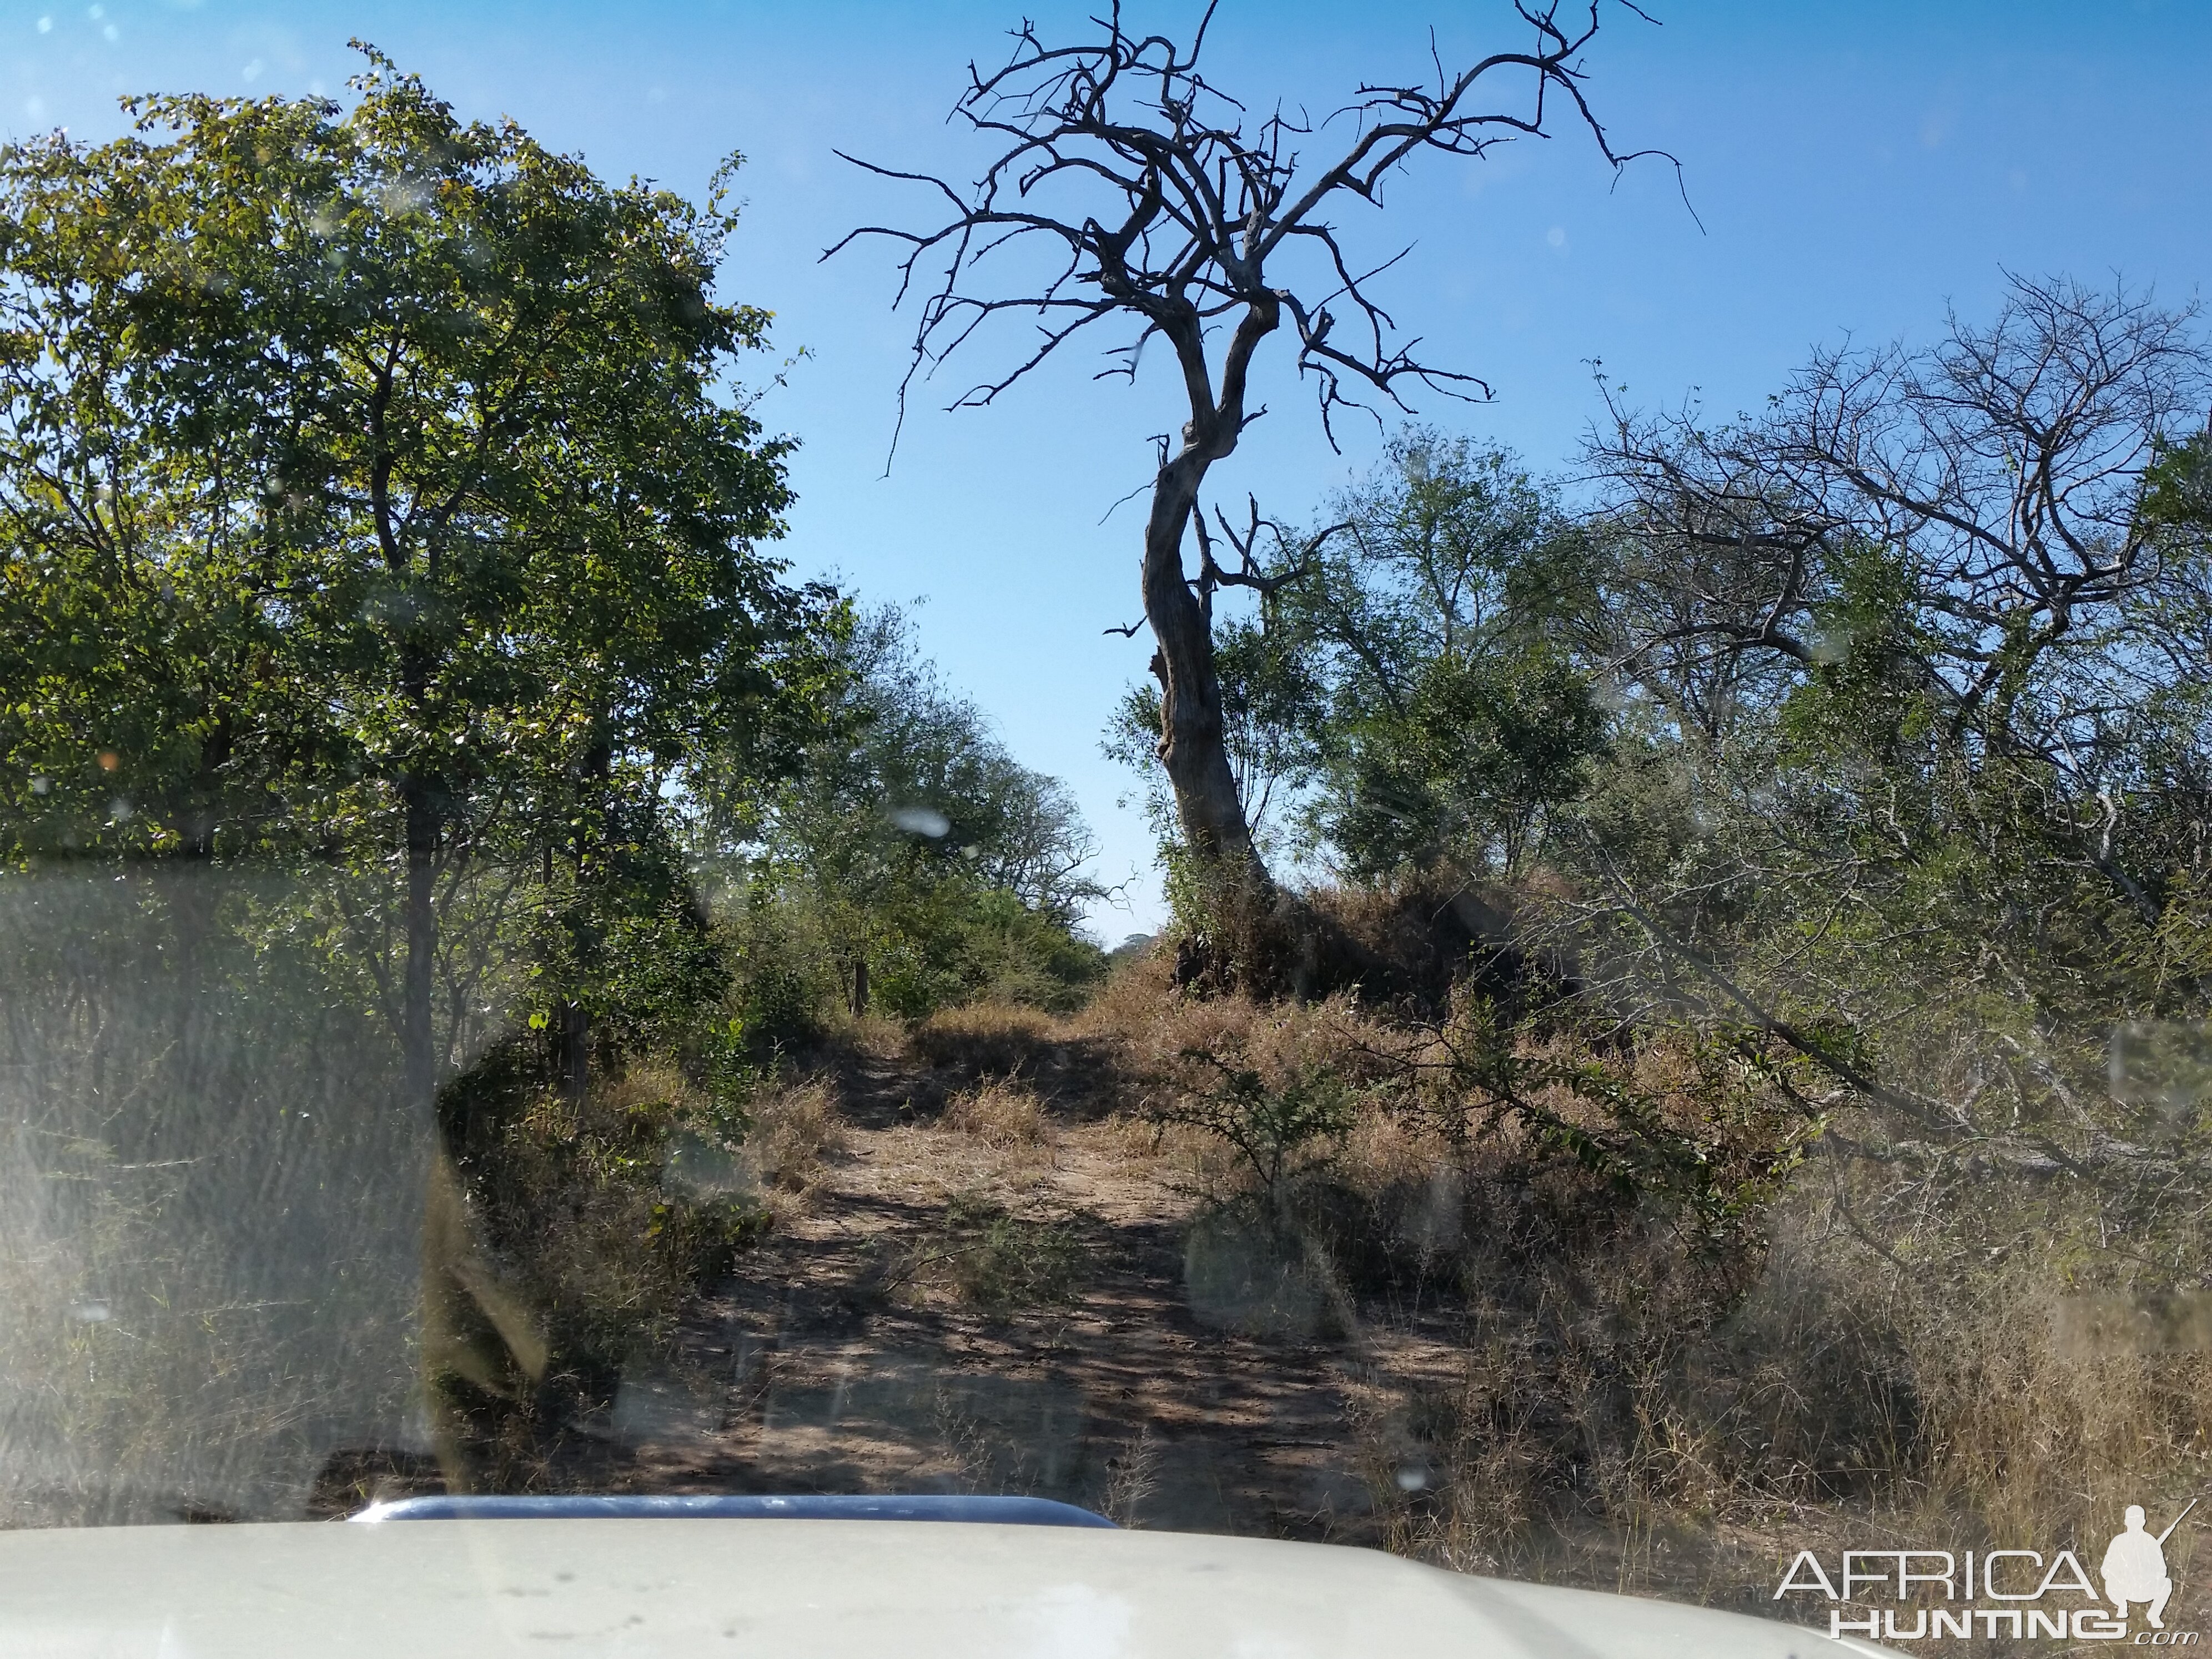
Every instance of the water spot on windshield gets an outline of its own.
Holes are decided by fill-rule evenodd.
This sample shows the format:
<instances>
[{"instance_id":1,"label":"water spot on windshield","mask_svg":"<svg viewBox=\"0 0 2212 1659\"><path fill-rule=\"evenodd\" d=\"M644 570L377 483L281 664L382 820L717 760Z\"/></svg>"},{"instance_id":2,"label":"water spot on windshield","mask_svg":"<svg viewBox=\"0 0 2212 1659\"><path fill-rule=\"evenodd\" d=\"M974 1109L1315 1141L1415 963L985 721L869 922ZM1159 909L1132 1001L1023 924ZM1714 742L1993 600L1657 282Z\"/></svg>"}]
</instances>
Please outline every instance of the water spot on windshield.
<instances>
[{"instance_id":1,"label":"water spot on windshield","mask_svg":"<svg viewBox=\"0 0 2212 1659\"><path fill-rule=\"evenodd\" d=\"M2147 1109L2174 1120L2191 1116L2212 1097L2212 1031L2203 1021L2146 1020L2124 1023L2113 1028L2108 1048L2108 1084L2112 1098L2121 1104Z\"/></svg>"}]
</instances>

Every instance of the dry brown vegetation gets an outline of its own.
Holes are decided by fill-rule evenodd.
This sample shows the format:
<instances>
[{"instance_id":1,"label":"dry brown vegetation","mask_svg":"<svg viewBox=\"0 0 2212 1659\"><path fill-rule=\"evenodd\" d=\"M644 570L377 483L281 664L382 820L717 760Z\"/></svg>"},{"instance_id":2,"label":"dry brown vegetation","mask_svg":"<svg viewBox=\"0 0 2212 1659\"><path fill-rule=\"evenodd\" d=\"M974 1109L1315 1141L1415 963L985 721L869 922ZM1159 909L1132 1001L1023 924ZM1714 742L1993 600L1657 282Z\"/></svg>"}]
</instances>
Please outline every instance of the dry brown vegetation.
<instances>
[{"instance_id":1,"label":"dry brown vegetation","mask_svg":"<svg viewBox=\"0 0 2212 1659\"><path fill-rule=\"evenodd\" d=\"M1291 1528L1376 1542L1449 1565L1722 1601L1771 1613L1771 1589L1794 1551L1942 1539L1947 1547L2100 1546L2124 1502L2177 1510L2212 1450L2212 1370L2203 1353L2069 1339L2067 1286L2080 1280L2081 1238L2051 1217L2064 1194L1993 1174L1977 1194L1974 1219L1897 1205L1880 1168L1817 1144L1801 1167L1744 1184L1745 1213L1720 1224L1589 1167L1530 1123L1446 1111L1455 1080L1436 1060L1452 1030L1337 996L1310 1004L1177 994L1164 952L1125 967L1075 1016L976 1006L917 1026L889 1085L920 1118L906 1165L873 1170L874 1189L959 1156L996 1197L940 1177L940 1223L913 1248L930 1262L911 1277L994 1317L1091 1306L1083 1264L1022 1265L1063 1221L1005 1182L1007 1152L1044 1145L1091 1184L1164 1194L1186 1243L1171 1298L1220 1341L1256 1341L1280 1369L1267 1382L1325 1398L1332 1459L1360 1486ZM1656 1039L1621 1062L1669 1124L1726 1160L1765 1127L1748 1090L1718 1091L1697 1050ZM1218 1128L1224 1073L1236 1071L1267 1102L1322 1079L1340 1092L1269 1177ZM1585 1100L1543 1078L1574 1045L1567 1035L1534 1040L1539 1103L1604 1131ZM1132 1501L1120 1476L1114 1499L1135 1520L1175 1524L1174 1505ZM1150 1425L1143 1478L1179 1453ZM927 1137L949 1135L976 1153L937 1152ZM2186 1532L2170 1548L2187 1586ZM2015 1242L1966 1249L1967 1234Z\"/></svg>"},{"instance_id":2,"label":"dry brown vegetation","mask_svg":"<svg viewBox=\"0 0 2212 1659\"><path fill-rule=\"evenodd\" d=\"M943 1117L947 1127L975 1137L987 1146L1000 1149L1037 1145L1044 1137L1044 1107L1036 1092L1015 1078L994 1077L954 1096Z\"/></svg>"},{"instance_id":3,"label":"dry brown vegetation","mask_svg":"<svg viewBox=\"0 0 2212 1659\"><path fill-rule=\"evenodd\" d=\"M845 1150L845 1131L837 1113L835 1085L830 1079L819 1077L769 1081L755 1094L750 1107L751 1126L745 1146L764 1186L803 1197L821 1182L826 1160Z\"/></svg>"},{"instance_id":4,"label":"dry brown vegetation","mask_svg":"<svg viewBox=\"0 0 2212 1659\"><path fill-rule=\"evenodd\" d=\"M934 1066L956 1066L982 1073L1009 1073L1059 1038L1063 1024L1041 1010L1019 1004L986 1002L939 1011L915 1024L905 1045L914 1055Z\"/></svg>"},{"instance_id":5,"label":"dry brown vegetation","mask_svg":"<svg viewBox=\"0 0 2212 1659\"><path fill-rule=\"evenodd\" d=\"M1031 1489L1104 1507L1130 1524L1217 1526L1376 1543L1446 1565L1775 1610L1770 1589L1794 1551L1908 1543L2097 1547L2122 1503L2177 1510L2212 1455L2212 1366L2182 1315L2113 1333L2069 1297L2097 1265L2062 1188L1994 1170L1978 1183L1972 1216L1904 1204L1881 1167L1820 1143L1786 1176L1748 1188L1748 1213L1720 1228L1588 1164L1529 1122L1452 1113L1451 1024L1340 995L1306 1003L1179 993L1164 951L1125 966L1075 1015L974 1005L902 1029L872 1020L754 1086L739 1123L679 1068L633 1065L577 1103L542 1086L507 1095L496 1182L476 1190L494 1265L547 1311L588 1457L532 1444L506 1471L511 1484ZM18 1288L64 1337L16 1350L19 1375L114 1364L82 1432L160 1440L159 1374L254 1364L249 1314L151 1358L62 1316L101 1275L100 1263L41 1260ZM1723 1154L1742 1127L1692 1052L1655 1040L1620 1063ZM1237 1111L1311 1109L1272 1166L1235 1141ZM1538 1073L1540 1097L1563 1118L1591 1108ZM2168 1547L2194 1619L2189 1530ZM1558 1034L1529 1039L1532 1066L1572 1045Z\"/></svg>"},{"instance_id":6,"label":"dry brown vegetation","mask_svg":"<svg viewBox=\"0 0 2212 1659\"><path fill-rule=\"evenodd\" d=\"M584 1181L587 1194L535 1271L576 1319L615 1317L693 1394L724 1401L676 1441L646 1439L615 1478L641 1484L1021 1488L1106 1507L1129 1524L1221 1526L1374 1543L1454 1567L1687 1597L1772 1614L1771 1586L1795 1551L1904 1544L2097 1547L2124 1502L2176 1510L2212 1454L2212 1370L2199 1344L2141 1324L2127 1342L2085 1325L2069 1291L2094 1265L2062 1189L1998 1172L1980 1182L1972 1216L1902 1204L1887 1170L1823 1142L1778 1174L1744 1150L1774 1128L1753 1082L1724 1076L1687 1040L1656 1036L1604 1060L1653 1104L1650 1132L1692 1145L1733 1182L1734 1213L1577 1155L1620 1126L1563 1079L1591 1053L1570 1030L1516 1037L1534 1115L1470 1110L1470 1073L1455 1065L1480 1010L1465 988L1437 1009L1415 984L1382 1006L1347 992L1308 1002L1182 992L1164 951L1126 965L1073 1016L989 1003L943 1012L908 1028L861 1021L753 1090L733 1167L769 1228L715 1277L648 1239L647 1188L623 1186L624 1148L700 1131L709 1106L680 1075L639 1069L577 1111L548 1095L518 1121L519 1175ZM1393 924L1379 905L1350 920L1381 949ZM2170 1546L2191 1618L2190 1533Z\"/></svg>"}]
</instances>

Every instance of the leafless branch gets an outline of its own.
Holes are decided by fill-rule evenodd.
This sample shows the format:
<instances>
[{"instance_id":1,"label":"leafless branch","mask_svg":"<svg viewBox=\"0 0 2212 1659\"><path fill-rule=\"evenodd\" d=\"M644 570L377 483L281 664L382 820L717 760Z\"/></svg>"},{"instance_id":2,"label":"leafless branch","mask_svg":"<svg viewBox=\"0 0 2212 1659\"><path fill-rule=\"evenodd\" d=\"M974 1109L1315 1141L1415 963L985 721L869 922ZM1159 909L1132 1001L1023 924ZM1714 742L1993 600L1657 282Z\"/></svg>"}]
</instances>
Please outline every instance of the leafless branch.
<instances>
[{"instance_id":1,"label":"leafless branch","mask_svg":"<svg viewBox=\"0 0 2212 1659\"><path fill-rule=\"evenodd\" d=\"M1947 337L1926 349L1835 348L1820 351L1759 417L1709 428L1692 408L1656 418L1629 415L1607 394L1609 428L1592 441L1597 471L1613 488L1617 526L1650 552L1624 598L1620 664L1669 681L1668 695L1691 708L1764 695L1761 687L1850 648L1848 638L1823 636L1876 565L1933 624L1910 654L1919 692L1959 730L2065 763L2068 752L2086 752L2099 712L2081 689L2112 681L2065 667L2091 652L2125 680L2130 654L2149 660L2160 648L2138 620L2179 611L2171 601L2182 573L2136 508L2144 471L2166 438L2200 428L2212 370L2193 337L2194 307L2160 308L2142 294L2017 278L1995 322L1978 328L1953 319Z\"/></svg>"},{"instance_id":2,"label":"leafless branch","mask_svg":"<svg viewBox=\"0 0 2212 1659\"><path fill-rule=\"evenodd\" d=\"M1211 536L1202 513L1193 516L1200 550L1200 572L1195 584L1203 605L1210 605L1212 592L1223 586L1239 586L1257 592L1265 601L1285 587L1305 580L1312 572L1314 557L1332 537L1353 528L1348 520L1332 525L1306 538L1295 553L1290 552L1290 538L1280 524L1261 517L1255 498L1248 495L1249 520L1242 532L1218 507L1215 512L1216 524L1238 559L1236 569L1224 568L1212 556ZM1255 558L1260 533L1263 527L1274 537L1276 556L1272 563Z\"/></svg>"},{"instance_id":3,"label":"leafless branch","mask_svg":"<svg viewBox=\"0 0 2212 1659\"><path fill-rule=\"evenodd\" d=\"M952 407L989 405L1080 334L1111 334L1100 375L1133 380L1155 342L1170 352L1188 410L1176 447L1163 441L1151 483L1141 580L1161 694L1161 757L1189 844L1258 874L1261 868L1229 757L1211 631L1212 594L1225 585L1270 594L1299 575L1319 543L1271 568L1256 557L1257 507L1242 536L1220 520L1237 557L1233 569L1215 561L1200 497L1206 475L1266 410L1249 401L1255 355L1287 321L1297 374L1314 386L1325 434L1344 408L1405 410L1418 389L1472 400L1490 396L1484 381L1428 361L1381 302L1375 287L1405 250L1373 263L1352 256L1329 210L1349 198L1379 207L1385 179L1423 152L1478 159L1498 143L1565 127L1583 130L1617 173L1637 155L1616 149L1584 98L1585 58L1606 0L1516 0L1516 15L1534 38L1453 71L1432 49L1433 82L1364 84L1318 126L1279 106L1263 118L1208 82L1198 65L1213 9L1209 3L1188 46L1126 27L1117 0L1085 44L1050 46L1025 21L1006 62L988 73L975 67L951 114L994 155L969 185L864 161L877 176L925 185L944 210L923 229L862 227L823 256L867 237L886 238L898 252L899 301L921 294L910 356L899 390L900 422L912 387L997 321L1020 317L1035 330L1007 364L953 398ZM981 267L1035 250L1038 263L1001 283ZM1345 135L1318 166L1303 153L1320 132ZM1182 545L1194 520L1201 563L1192 579Z\"/></svg>"},{"instance_id":4,"label":"leafless branch","mask_svg":"<svg viewBox=\"0 0 2212 1659\"><path fill-rule=\"evenodd\" d=\"M1431 46L1433 82L1361 84L1322 127L1348 123L1351 137L1323 166L1308 164L1299 147L1316 128L1279 108L1260 120L1206 78L1198 64L1213 8L1206 8L1187 51L1164 36L1132 33L1115 0L1092 42L1051 46L1025 21L1006 63L988 73L973 65L953 118L1000 148L972 185L838 154L878 177L925 185L948 210L933 228L860 226L824 252L825 258L865 237L902 244L898 300L925 290L902 395L1002 312L1055 317L1009 368L960 393L955 405L988 404L1088 325L1112 318L1135 325L1103 373L1133 376L1147 342L1165 339L1187 382L1195 443L1229 445L1242 421L1242 383L1252 346L1287 315L1297 337L1297 368L1313 380L1325 423L1344 407L1405 407L1409 387L1480 400L1491 393L1482 380L1425 361L1370 289L1406 250L1366 267L1351 263L1326 205L1347 196L1379 206L1386 179L1424 151L1478 159L1499 143L1551 131L1557 102L1616 170L1657 151L1618 151L1586 100L1584 54L1600 29L1600 1L1520 0L1515 12L1534 37L1524 49L1497 52L1453 72ZM984 255L1041 237L1058 250L1055 274L1026 294L975 291L969 284ZM1235 314L1244 321L1216 360L1206 324ZM1282 282L1269 266L1296 256L1322 283Z\"/></svg>"}]
</instances>

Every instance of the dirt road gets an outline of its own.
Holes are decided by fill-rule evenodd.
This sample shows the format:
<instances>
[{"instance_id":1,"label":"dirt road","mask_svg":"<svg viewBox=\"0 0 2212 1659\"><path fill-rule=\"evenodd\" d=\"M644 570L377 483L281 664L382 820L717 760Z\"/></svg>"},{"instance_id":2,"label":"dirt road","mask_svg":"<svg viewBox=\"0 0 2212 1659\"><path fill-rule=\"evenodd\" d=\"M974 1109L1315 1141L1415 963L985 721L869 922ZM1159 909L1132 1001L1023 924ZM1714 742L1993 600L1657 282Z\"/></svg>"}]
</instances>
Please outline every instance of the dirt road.
<instances>
[{"instance_id":1,"label":"dirt road","mask_svg":"<svg viewBox=\"0 0 2212 1659\"><path fill-rule=\"evenodd\" d=\"M1375 1492L1421 1484L1430 1474L1404 1425L1408 1402L1449 1381L1456 1361L1447 1329L1380 1331L1330 1298L1322 1281L1256 1232L1212 1218L1141 1131L1050 1103L1027 1136L994 1137L945 1121L944 1079L883 1060L858 1060L841 1075L846 1146L828 1159L802 1207L692 1312L669 1364L626 1382L611 1427L633 1451L627 1483L658 1491L1007 1492L1058 1498L1141 1525L1355 1541L1372 1537Z\"/></svg>"}]
</instances>

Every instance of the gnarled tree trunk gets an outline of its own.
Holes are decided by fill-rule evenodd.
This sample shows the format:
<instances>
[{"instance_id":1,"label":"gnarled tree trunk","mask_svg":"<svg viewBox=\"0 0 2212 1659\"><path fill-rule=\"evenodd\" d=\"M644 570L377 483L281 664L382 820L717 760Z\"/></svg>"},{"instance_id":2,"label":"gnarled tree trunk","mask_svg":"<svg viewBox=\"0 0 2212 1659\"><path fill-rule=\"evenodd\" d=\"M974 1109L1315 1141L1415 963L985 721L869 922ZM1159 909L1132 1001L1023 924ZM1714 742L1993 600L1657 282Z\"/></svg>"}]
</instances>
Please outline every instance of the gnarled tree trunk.
<instances>
[{"instance_id":1,"label":"gnarled tree trunk","mask_svg":"<svg viewBox=\"0 0 2212 1659\"><path fill-rule=\"evenodd\" d=\"M878 176L932 185L954 209L933 230L861 226L823 256L867 236L904 243L901 292L926 291L902 396L994 315L1034 315L1044 335L1007 374L970 388L955 406L985 406L1092 324L1119 318L1137 326L1112 372L1134 380L1146 343L1162 337L1174 351L1191 410L1179 453L1162 457L1146 532L1142 587L1163 702L1159 747L1188 853L1211 884L1273 904L1275 892L1257 854L1228 757L1210 627L1210 595L1223 583L1267 592L1280 579L1253 567L1248 548L1237 572L1214 565L1202 534L1196 583L1185 570L1181 544L1210 465L1233 453L1246 422L1247 374L1256 346L1286 320L1297 334L1294 368L1316 387L1322 416L1372 398L1401 410L1409 383L1454 396L1487 392L1475 378L1423 362L1364 286L1395 259L1357 275L1325 214L1346 197L1379 206L1382 181L1423 150L1473 158L1510 136L1545 131L1545 93L1575 112L1616 168L1628 159L1612 149L1583 94L1583 54L1600 27L1595 1L1571 28L1550 5L1520 9L1535 37L1526 50L1488 53L1453 75L1437 58L1434 82L1362 84L1342 110L1347 142L1326 165L1307 164L1300 151L1327 127L1281 112L1259 120L1197 71L1204 24L1185 49L1163 35L1128 33L1117 9L1097 21L1103 35L1089 46L1052 46L1024 23L1005 68L971 75L954 115L1003 148L967 191L939 177L860 161ZM983 254L1028 237L1050 243L1061 273L1040 293L1014 296L967 286ZM1528 80L1536 101L1501 106L1482 95L1498 80ZM1276 255L1308 280L1304 295L1268 275ZM1215 373L1208 343L1232 314L1237 321Z\"/></svg>"},{"instance_id":2,"label":"gnarled tree trunk","mask_svg":"<svg viewBox=\"0 0 2212 1659\"><path fill-rule=\"evenodd\" d=\"M1253 351L1279 323L1280 307L1274 295L1262 292L1249 301L1224 358L1217 399L1205 354L1203 322L1196 310L1182 300L1162 309L1159 326L1178 350L1192 410L1181 451L1160 467L1146 525L1142 581L1146 614L1158 646L1151 665L1162 688L1162 728L1158 751L1172 787L1187 848L1229 888L1264 898L1273 884L1256 851L1226 749L1225 730L1211 629L1210 585L1195 591L1185 567L1182 544L1210 465L1232 453L1243 432L1248 369ZM1210 584L1214 570L1209 559L1201 580Z\"/></svg>"},{"instance_id":3,"label":"gnarled tree trunk","mask_svg":"<svg viewBox=\"0 0 2212 1659\"><path fill-rule=\"evenodd\" d=\"M1265 884L1266 873L1257 854L1228 756L1210 618L1187 578L1181 544L1204 469L1188 452L1162 470L1147 529L1141 577L1145 609L1157 646L1151 666L1161 686L1162 726L1158 751L1171 783L1184 839L1190 851L1209 865L1241 864Z\"/></svg>"}]
</instances>

